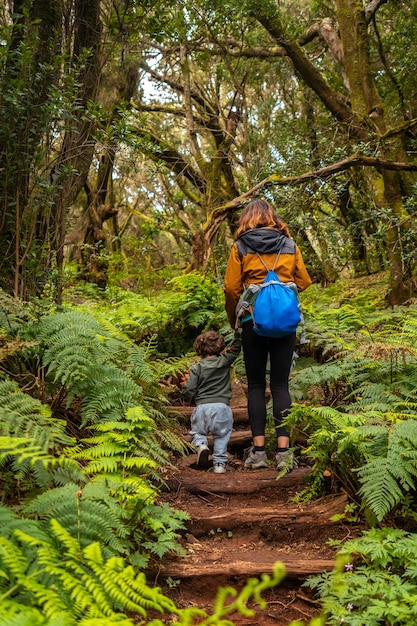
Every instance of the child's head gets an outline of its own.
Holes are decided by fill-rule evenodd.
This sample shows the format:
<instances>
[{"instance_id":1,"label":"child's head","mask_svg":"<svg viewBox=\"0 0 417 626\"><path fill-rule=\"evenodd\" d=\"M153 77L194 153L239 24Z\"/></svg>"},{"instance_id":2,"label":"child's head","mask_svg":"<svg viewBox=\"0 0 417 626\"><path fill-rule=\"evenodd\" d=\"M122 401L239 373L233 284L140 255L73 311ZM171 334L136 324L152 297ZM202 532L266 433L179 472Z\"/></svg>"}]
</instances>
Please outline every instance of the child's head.
<instances>
[{"instance_id":1,"label":"child's head","mask_svg":"<svg viewBox=\"0 0 417 626\"><path fill-rule=\"evenodd\" d=\"M194 348L198 356L203 357L214 355L219 355L224 348L225 344L224 337L215 331L211 330L206 332L199 335L196 339L194 343Z\"/></svg>"}]
</instances>

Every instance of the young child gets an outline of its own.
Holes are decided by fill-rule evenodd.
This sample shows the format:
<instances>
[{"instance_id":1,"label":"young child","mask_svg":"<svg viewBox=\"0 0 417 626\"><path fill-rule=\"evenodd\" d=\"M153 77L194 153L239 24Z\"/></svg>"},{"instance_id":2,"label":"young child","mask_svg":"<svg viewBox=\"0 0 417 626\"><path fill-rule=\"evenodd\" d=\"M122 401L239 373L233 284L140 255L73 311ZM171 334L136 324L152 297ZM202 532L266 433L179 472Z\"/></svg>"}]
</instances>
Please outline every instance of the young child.
<instances>
[{"instance_id":1,"label":"young child","mask_svg":"<svg viewBox=\"0 0 417 626\"><path fill-rule=\"evenodd\" d=\"M191 416L191 428L192 442L197 448L197 467L206 470L209 466L209 449L207 443L207 434L211 433L213 437L213 471L217 474L225 473L228 459L227 452L227 447L233 427L233 417L230 402L232 391L230 372L230 367L239 355L241 348L241 340L239 331L235 335L234 340L230 347L226 350L224 338L217 332L212 330L199 335L194 342L194 348L197 355L201 357L200 361L192 365L188 374L182 384L182 395L187 400L195 400L196 406Z\"/></svg>"}]
</instances>

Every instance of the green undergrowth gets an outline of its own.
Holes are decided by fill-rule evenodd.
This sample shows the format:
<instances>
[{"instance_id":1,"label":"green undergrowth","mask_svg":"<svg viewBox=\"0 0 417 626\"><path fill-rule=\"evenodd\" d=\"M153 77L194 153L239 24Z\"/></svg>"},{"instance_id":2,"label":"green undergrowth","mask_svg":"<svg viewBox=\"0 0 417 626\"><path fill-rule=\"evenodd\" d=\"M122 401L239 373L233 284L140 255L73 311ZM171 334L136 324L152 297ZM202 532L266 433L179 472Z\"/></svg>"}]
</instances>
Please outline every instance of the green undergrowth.
<instances>
[{"instance_id":1,"label":"green undergrowth","mask_svg":"<svg viewBox=\"0 0 417 626\"><path fill-rule=\"evenodd\" d=\"M417 308L415 299L402 306L390 307L386 305L387 283L385 274L341 282L323 289L314 285L302 295L309 347L303 350L291 377L291 393L295 401L287 420L300 454L308 459L313 468L306 487L298 496L298 500L313 499L330 492L344 491L350 499L342 522L348 527L359 519L365 520L368 529L358 538L339 545L335 570L307 580L322 608L322 614L315 623L324 625L379 626L414 623L416 619L416 585L415 546L417 535L416 496L417 466Z\"/></svg>"},{"instance_id":2,"label":"green undergrowth","mask_svg":"<svg viewBox=\"0 0 417 626\"><path fill-rule=\"evenodd\" d=\"M186 524L186 515L158 502L168 466L188 450L167 407L180 379L194 357L192 345L197 334L212 327L231 337L224 311L222 290L215 280L193 273L172 280L166 290L146 297L114 288L102 292L90 286L74 286L66 293L64 307L45 301L18 303L0 292L0 496L0 623L12 626L44 624L50 626L114 624L234 624L228 618L233 610L250 615L249 600L264 606L261 592L280 583L285 574L279 566L272 577L251 578L239 595L232 589L220 589L212 616L197 608L180 610L156 587L148 584L143 573L150 563L182 551L180 539ZM298 452L312 464L311 476L299 498L306 500L342 490L349 496L344 524L365 518L369 531L352 543L341 544L336 570L310 581L324 612L309 624L403 624L412 612L415 566L409 551L417 530L415 488L417 469L417 316L415 303L393 309L386 306L387 283L384 275L345 281L323 288L314 284L302 296L309 345L300 347L290 381L294 405L287 418ZM389 581L393 594L385 608L379 600L380 587ZM378 549L378 543L395 546L390 560ZM234 376L245 382L242 361L236 363ZM365 594L373 598L370 609L365 609ZM355 570L342 568L352 562Z\"/></svg>"},{"instance_id":3,"label":"green undergrowth","mask_svg":"<svg viewBox=\"0 0 417 626\"><path fill-rule=\"evenodd\" d=\"M163 291L150 295L143 295L123 290L117 287L112 287L104 291L90 285L78 284L72 287L66 292L65 301L68 306L91 313L98 319L110 322L136 342L141 342L152 337L156 337L158 351L163 354L179 356L190 350L194 339L198 332L211 327L217 328L226 326L226 317L223 307L223 292L220 286L212 277L204 277L195 271L171 279Z\"/></svg>"},{"instance_id":4,"label":"green undergrowth","mask_svg":"<svg viewBox=\"0 0 417 626\"><path fill-rule=\"evenodd\" d=\"M387 288L385 274L330 286L322 291L315 285L303 294L303 305L307 320L308 337L310 341L310 358L294 369L290 384L294 405L287 420L295 435L301 435L308 442L301 450L313 463L312 482L303 494L314 498L322 493L326 470L330 473L337 487L345 489L371 524L382 522L399 511L413 525L415 516L410 501L414 488L417 449L414 444L417 425L417 304L387 308L385 298Z\"/></svg>"},{"instance_id":5,"label":"green undergrowth","mask_svg":"<svg viewBox=\"0 0 417 626\"><path fill-rule=\"evenodd\" d=\"M407 625L414 624L417 620L417 534L394 528L374 528L365 532L361 537L347 541L338 553L334 570L309 579L305 585L317 590L326 618L326 624L333 626L344 624L351 626Z\"/></svg>"}]
</instances>

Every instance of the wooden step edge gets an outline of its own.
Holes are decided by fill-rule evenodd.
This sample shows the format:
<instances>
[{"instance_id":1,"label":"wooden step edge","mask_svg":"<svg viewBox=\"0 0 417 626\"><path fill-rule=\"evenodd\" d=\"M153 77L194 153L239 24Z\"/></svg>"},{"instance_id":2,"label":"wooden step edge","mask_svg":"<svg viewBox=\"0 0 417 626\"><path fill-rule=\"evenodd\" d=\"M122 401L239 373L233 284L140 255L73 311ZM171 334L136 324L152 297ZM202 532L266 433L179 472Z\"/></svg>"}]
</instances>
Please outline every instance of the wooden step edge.
<instances>
[{"instance_id":1,"label":"wooden step edge","mask_svg":"<svg viewBox=\"0 0 417 626\"><path fill-rule=\"evenodd\" d=\"M244 430L240 431L233 431L230 438L229 443L230 446L237 445L243 445L247 443L249 444L252 440L252 434L251 430ZM191 443L192 439L192 435L187 434L182 435L182 440L187 443ZM212 447L213 443L213 437L209 434L207 437L209 446Z\"/></svg>"},{"instance_id":2,"label":"wooden step edge","mask_svg":"<svg viewBox=\"0 0 417 626\"><path fill-rule=\"evenodd\" d=\"M167 408L169 414L181 418L186 421L189 419L195 407L191 406L171 406ZM232 409L234 423L243 423L248 422L248 416L247 407L231 407Z\"/></svg>"},{"instance_id":3,"label":"wooden step edge","mask_svg":"<svg viewBox=\"0 0 417 626\"><path fill-rule=\"evenodd\" d=\"M302 578L332 570L335 564L335 560L325 559L294 559L282 558L284 559L266 560L262 562L239 560L220 563L210 563L194 564L190 562L186 563L182 562L160 563L157 572L158 576L165 578L182 579L198 578L208 576L219 576L223 577L238 576L258 576L262 574L271 574L274 566L277 561L282 562L285 567L287 577ZM149 572L151 575L156 573Z\"/></svg>"}]
</instances>

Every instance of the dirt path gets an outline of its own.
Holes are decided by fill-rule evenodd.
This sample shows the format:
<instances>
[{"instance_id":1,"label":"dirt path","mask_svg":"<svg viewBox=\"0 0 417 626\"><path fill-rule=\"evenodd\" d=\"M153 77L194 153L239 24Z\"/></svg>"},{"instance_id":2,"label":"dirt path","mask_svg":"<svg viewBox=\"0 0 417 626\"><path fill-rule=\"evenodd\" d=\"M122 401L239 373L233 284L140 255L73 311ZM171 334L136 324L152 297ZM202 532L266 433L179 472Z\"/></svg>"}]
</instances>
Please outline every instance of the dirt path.
<instances>
[{"instance_id":1,"label":"dirt path","mask_svg":"<svg viewBox=\"0 0 417 626\"><path fill-rule=\"evenodd\" d=\"M235 428L229 447L230 456L227 474L215 475L210 469L204 472L196 468L196 454L178 460L175 470L170 472L162 499L177 509L185 510L190 517L182 542L186 551L186 556L164 559L149 574L180 607L193 606L210 610L219 587L231 586L240 591L248 578L271 572L274 563L279 560L285 564L287 576L280 586L263 594L268 606L262 610L253 603L249 606L255 610L255 616L249 617L234 614L228 617L238 626L287 626L292 620L301 619L307 624L309 619L321 611L309 589L301 585L308 576L332 569L336 550L328 544L329 539L342 541L358 533L361 529L330 521L333 515L343 512L347 502L344 494L332 494L310 503L295 504L292 499L303 487L311 468L301 463L297 469L278 480L276 471L273 467L263 470L245 470L244 465L244 451L250 444L245 398L240 389L235 389L232 406L235 420ZM184 437L187 438L189 408L183 407Z\"/></svg>"}]
</instances>

